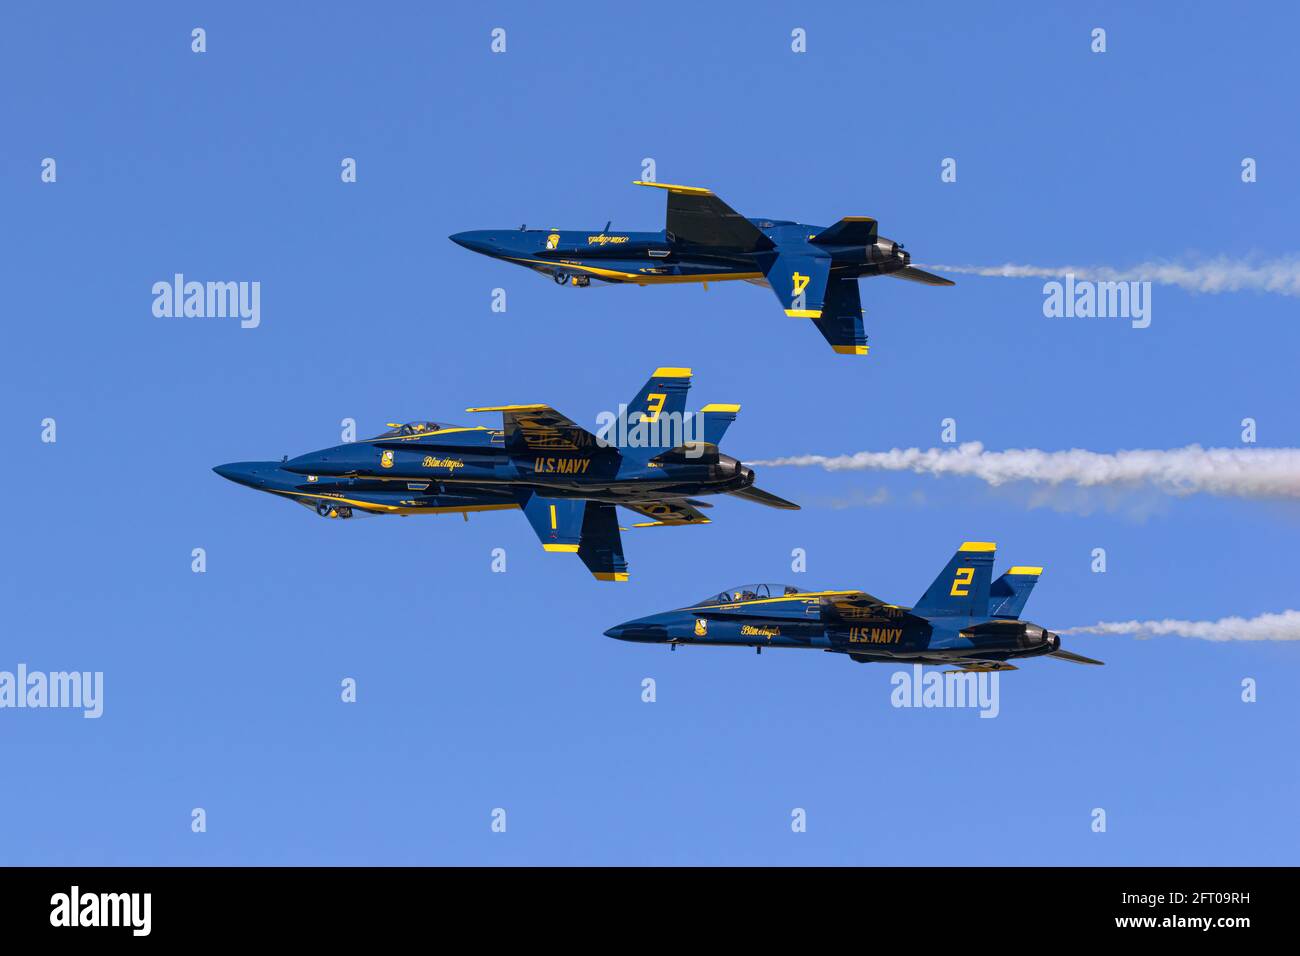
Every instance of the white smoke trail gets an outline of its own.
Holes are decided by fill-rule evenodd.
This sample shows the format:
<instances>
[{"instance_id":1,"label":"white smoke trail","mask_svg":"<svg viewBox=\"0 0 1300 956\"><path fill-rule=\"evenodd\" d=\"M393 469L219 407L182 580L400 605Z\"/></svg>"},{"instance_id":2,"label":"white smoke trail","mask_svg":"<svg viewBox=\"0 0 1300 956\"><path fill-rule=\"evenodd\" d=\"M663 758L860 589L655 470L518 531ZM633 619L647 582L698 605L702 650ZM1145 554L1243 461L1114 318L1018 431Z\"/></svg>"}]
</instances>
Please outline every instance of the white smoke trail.
<instances>
[{"instance_id":1,"label":"white smoke trail","mask_svg":"<svg viewBox=\"0 0 1300 956\"><path fill-rule=\"evenodd\" d=\"M1220 257L1193 264L1166 262L1148 262L1124 269L1105 266L1073 266L1051 267L1008 263L996 266L926 264L925 268L940 272L1014 278L1039 278L1056 279L1072 273L1079 280L1104 281L1135 281L1148 280L1158 284L1176 286L1195 293L1219 293L1245 290L1274 293L1289 296L1300 296L1300 256L1293 255L1285 258L1253 262L1234 258Z\"/></svg>"},{"instance_id":2,"label":"white smoke trail","mask_svg":"<svg viewBox=\"0 0 1300 956\"><path fill-rule=\"evenodd\" d=\"M805 455L750 462L755 466L821 467L829 471L905 471L936 476L950 475L976 477L995 487L1012 482L1025 481L1055 486L1070 484L1085 488L1148 486L1177 497L1199 493L1256 499L1300 497L1300 448L1205 448L1195 445L1169 450L1123 450L1108 454L1073 448L1065 452L1030 449L986 451L980 442L971 442L954 448L900 449L835 456Z\"/></svg>"},{"instance_id":3,"label":"white smoke trail","mask_svg":"<svg viewBox=\"0 0 1300 956\"><path fill-rule=\"evenodd\" d=\"M1253 618L1229 617L1213 621L1190 621L1173 619L1118 622L1101 622L1096 625L1069 629L1061 632L1065 634L1131 635L1140 638L1172 636L1218 642L1237 641L1300 641L1300 611L1287 610L1280 613L1266 613Z\"/></svg>"}]
</instances>

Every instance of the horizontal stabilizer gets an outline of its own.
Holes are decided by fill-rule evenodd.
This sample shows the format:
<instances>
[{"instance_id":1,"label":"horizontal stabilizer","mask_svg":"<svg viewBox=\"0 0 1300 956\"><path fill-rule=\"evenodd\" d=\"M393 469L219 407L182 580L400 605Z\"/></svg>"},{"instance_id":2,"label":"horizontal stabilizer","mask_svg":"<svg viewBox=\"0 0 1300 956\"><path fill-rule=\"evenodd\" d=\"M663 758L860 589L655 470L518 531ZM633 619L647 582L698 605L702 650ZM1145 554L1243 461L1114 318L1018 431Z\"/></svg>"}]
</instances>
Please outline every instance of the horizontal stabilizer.
<instances>
[{"instance_id":1,"label":"horizontal stabilizer","mask_svg":"<svg viewBox=\"0 0 1300 956\"><path fill-rule=\"evenodd\" d=\"M636 522L633 527L678 526L692 524L707 524L711 523L709 518L699 511L697 505L704 504L685 499L640 502L624 502L623 506L653 520L646 522Z\"/></svg>"},{"instance_id":2,"label":"horizontal stabilizer","mask_svg":"<svg viewBox=\"0 0 1300 956\"><path fill-rule=\"evenodd\" d=\"M954 286L955 282L951 280L908 265L900 270L886 274L892 277L934 286Z\"/></svg>"},{"instance_id":3,"label":"horizontal stabilizer","mask_svg":"<svg viewBox=\"0 0 1300 956\"><path fill-rule=\"evenodd\" d=\"M740 490L729 492L729 494L770 507L786 510L800 510L800 506L784 499L755 487L751 486Z\"/></svg>"},{"instance_id":4,"label":"horizontal stabilizer","mask_svg":"<svg viewBox=\"0 0 1300 956\"><path fill-rule=\"evenodd\" d=\"M1062 648L1059 648L1054 651L1049 652L1048 656L1080 664L1099 665L1104 665L1104 662L1073 653Z\"/></svg>"},{"instance_id":5,"label":"horizontal stabilizer","mask_svg":"<svg viewBox=\"0 0 1300 956\"><path fill-rule=\"evenodd\" d=\"M819 245L849 245L862 246L875 244L878 237L878 225L876 219L869 217L844 217L838 222L811 238L809 242Z\"/></svg>"}]
</instances>

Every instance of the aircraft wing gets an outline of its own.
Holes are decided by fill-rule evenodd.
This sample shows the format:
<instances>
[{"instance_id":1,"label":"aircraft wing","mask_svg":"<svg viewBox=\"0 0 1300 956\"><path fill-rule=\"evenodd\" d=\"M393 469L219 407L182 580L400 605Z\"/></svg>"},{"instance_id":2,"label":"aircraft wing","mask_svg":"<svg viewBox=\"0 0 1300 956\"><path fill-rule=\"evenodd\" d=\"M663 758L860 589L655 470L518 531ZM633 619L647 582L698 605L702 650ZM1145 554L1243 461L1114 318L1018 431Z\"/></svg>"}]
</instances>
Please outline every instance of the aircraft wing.
<instances>
[{"instance_id":1,"label":"aircraft wing","mask_svg":"<svg viewBox=\"0 0 1300 956\"><path fill-rule=\"evenodd\" d=\"M712 507L706 503L690 501L686 499L676 499L647 502L625 502L623 506L653 520L635 523L633 527L675 526L690 524L708 524L711 520L695 507L696 503L705 507Z\"/></svg>"},{"instance_id":2,"label":"aircraft wing","mask_svg":"<svg viewBox=\"0 0 1300 956\"><path fill-rule=\"evenodd\" d=\"M507 448L518 450L581 450L598 447L596 436L545 404L468 407L470 413L501 412Z\"/></svg>"},{"instance_id":3,"label":"aircraft wing","mask_svg":"<svg viewBox=\"0 0 1300 956\"><path fill-rule=\"evenodd\" d=\"M879 599L863 591L848 591L838 593L825 599L829 609L842 620L849 621L880 618L890 606ZM903 616L900 609L899 617Z\"/></svg>"},{"instance_id":4,"label":"aircraft wing","mask_svg":"<svg viewBox=\"0 0 1300 956\"><path fill-rule=\"evenodd\" d=\"M667 191L666 229L672 239L697 245L724 248L742 252L751 252L773 248L773 243L755 225L735 211L708 189L636 180L636 185L660 188Z\"/></svg>"}]
</instances>

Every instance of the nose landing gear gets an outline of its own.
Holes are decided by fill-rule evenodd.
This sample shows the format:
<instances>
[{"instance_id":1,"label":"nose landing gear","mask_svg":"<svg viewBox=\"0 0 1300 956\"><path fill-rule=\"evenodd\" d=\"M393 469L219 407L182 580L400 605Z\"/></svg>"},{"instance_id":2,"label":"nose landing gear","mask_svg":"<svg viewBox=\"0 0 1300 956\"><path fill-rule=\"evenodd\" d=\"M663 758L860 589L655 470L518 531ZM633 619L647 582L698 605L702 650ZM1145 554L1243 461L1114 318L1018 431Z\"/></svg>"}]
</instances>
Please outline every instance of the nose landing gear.
<instances>
[{"instance_id":1,"label":"nose landing gear","mask_svg":"<svg viewBox=\"0 0 1300 956\"><path fill-rule=\"evenodd\" d=\"M554 272L553 278L557 285L562 285L570 284L576 287L586 287L590 285L590 277L585 275L572 275L562 272Z\"/></svg>"},{"instance_id":2,"label":"nose landing gear","mask_svg":"<svg viewBox=\"0 0 1300 956\"><path fill-rule=\"evenodd\" d=\"M319 501L316 507L317 513L322 517L337 519L347 519L353 517L353 512L351 506L341 505L335 505L325 501Z\"/></svg>"}]
</instances>

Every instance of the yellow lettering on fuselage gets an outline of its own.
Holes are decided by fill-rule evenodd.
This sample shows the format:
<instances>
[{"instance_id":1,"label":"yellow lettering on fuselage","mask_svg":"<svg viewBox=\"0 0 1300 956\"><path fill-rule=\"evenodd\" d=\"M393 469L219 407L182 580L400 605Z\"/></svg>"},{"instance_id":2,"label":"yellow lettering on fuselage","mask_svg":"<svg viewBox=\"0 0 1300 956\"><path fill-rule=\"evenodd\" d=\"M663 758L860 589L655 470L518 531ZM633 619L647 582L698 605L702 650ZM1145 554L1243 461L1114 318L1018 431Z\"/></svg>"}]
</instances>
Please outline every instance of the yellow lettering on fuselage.
<instances>
[{"instance_id":1,"label":"yellow lettering on fuselage","mask_svg":"<svg viewBox=\"0 0 1300 956\"><path fill-rule=\"evenodd\" d=\"M901 642L902 628L863 627L850 627L848 638L849 643L896 644Z\"/></svg>"},{"instance_id":2,"label":"yellow lettering on fuselage","mask_svg":"<svg viewBox=\"0 0 1300 956\"><path fill-rule=\"evenodd\" d=\"M560 457L552 457L542 458L535 458L534 472L541 474L555 474L576 475L585 474L591 463L591 459L583 459Z\"/></svg>"},{"instance_id":3,"label":"yellow lettering on fuselage","mask_svg":"<svg viewBox=\"0 0 1300 956\"><path fill-rule=\"evenodd\" d=\"M464 467L464 461L460 459L429 456L424 456L422 463L422 467L427 468L445 468L452 473L458 468Z\"/></svg>"}]
</instances>

